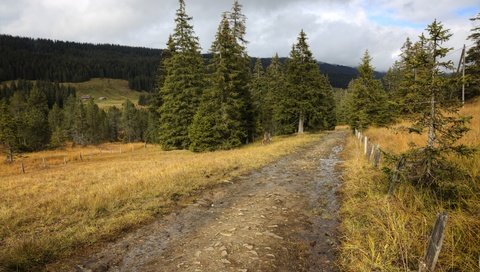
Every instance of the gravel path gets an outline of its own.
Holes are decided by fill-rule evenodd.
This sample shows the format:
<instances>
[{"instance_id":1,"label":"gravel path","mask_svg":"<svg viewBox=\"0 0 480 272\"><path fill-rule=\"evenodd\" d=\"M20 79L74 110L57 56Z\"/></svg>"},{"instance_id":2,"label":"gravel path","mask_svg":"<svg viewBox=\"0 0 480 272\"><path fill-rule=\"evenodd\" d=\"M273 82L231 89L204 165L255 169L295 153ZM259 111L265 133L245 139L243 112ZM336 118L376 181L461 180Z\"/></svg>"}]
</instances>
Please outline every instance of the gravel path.
<instances>
[{"instance_id":1,"label":"gravel path","mask_svg":"<svg viewBox=\"0 0 480 272\"><path fill-rule=\"evenodd\" d=\"M337 271L335 264L339 204L336 195L340 182L338 165L340 161L338 155L342 150L347 133L346 131L329 132L318 142L302 149L263 168L236 179L231 183L219 186L202 194L196 203L129 234L114 243L109 244L100 252L85 259L75 266L74 270L83 272L90 271L190 271L194 272L227 271L245 272L258 271Z\"/></svg>"}]
</instances>

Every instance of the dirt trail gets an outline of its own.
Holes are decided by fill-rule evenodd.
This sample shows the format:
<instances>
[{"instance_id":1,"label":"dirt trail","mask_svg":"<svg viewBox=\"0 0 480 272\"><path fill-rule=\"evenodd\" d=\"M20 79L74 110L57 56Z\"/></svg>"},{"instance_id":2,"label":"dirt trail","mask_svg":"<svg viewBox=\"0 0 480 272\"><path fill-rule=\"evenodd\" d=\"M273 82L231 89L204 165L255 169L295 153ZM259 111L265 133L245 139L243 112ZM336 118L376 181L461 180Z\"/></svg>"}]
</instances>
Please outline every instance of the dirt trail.
<instances>
[{"instance_id":1,"label":"dirt trail","mask_svg":"<svg viewBox=\"0 0 480 272\"><path fill-rule=\"evenodd\" d=\"M338 271L334 264L336 248L336 228L338 224L338 207L336 192L340 184L337 166L339 162L338 153L342 150L347 131L335 131L327 134L319 141L259 170L238 178L230 184L226 184L204 193L196 203L125 236L117 242L108 245L100 252L78 264L74 269L80 271L190 271L194 272L209 271Z\"/></svg>"}]
</instances>

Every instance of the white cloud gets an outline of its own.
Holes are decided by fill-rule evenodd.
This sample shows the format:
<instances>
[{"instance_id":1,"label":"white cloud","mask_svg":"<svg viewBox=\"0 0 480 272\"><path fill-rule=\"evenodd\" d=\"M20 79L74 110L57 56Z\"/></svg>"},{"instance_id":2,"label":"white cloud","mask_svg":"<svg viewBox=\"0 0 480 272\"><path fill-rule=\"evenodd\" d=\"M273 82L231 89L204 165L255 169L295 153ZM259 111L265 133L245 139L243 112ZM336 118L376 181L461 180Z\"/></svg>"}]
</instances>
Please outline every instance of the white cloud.
<instances>
[{"instance_id":1,"label":"white cloud","mask_svg":"<svg viewBox=\"0 0 480 272\"><path fill-rule=\"evenodd\" d=\"M392 56L396 54L407 37L415 38L434 18L441 20L454 34L449 45L457 49L463 45L471 27L468 18L479 12L480 0L440 0L433 3L429 0L406 1L402 0L301 0L297 1L285 0L240 0L244 7L244 12L248 18L247 24L250 56L268 57L277 52L282 56L287 56L301 28L307 32L312 50L319 61L357 66L365 49L369 50L374 59L373 63L379 70L386 70L393 62ZM178 4L176 0L3 0L0 4L0 32L15 35L97 43L113 43L137 46L163 48L174 26L173 21ZM222 12L230 9L231 1L209 0L186 0L188 14L194 17L193 24L205 53L210 47Z\"/></svg>"}]
</instances>

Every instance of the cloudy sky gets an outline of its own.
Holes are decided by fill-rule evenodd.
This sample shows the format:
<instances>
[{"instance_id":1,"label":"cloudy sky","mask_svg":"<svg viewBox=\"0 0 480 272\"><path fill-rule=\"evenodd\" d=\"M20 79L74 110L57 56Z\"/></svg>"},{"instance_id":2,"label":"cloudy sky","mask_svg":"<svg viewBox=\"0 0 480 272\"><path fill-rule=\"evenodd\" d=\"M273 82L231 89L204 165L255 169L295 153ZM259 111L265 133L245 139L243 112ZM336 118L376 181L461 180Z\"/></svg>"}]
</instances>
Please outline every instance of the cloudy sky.
<instances>
[{"instance_id":1,"label":"cloudy sky","mask_svg":"<svg viewBox=\"0 0 480 272\"><path fill-rule=\"evenodd\" d=\"M281 56L287 56L292 44L302 28L307 33L312 50L317 60L325 62L353 66L357 66L364 51L368 49L373 57L373 63L379 71L388 69L398 55L399 49L407 37L415 38L436 18L455 34L448 45L457 50L465 44L472 44L465 40L474 24L467 20L480 12L480 0L239 0L244 7L244 13L247 17L247 38L250 42L248 49L250 55L254 57L271 57L276 51ZM107 43L158 48L164 48L168 35L172 32L174 16L178 5L178 0L1 0L0 5L0 33L13 35L95 43ZM230 9L233 0L186 0L187 12L193 19L194 27L204 52L207 52L213 39L222 12ZM448 56L456 61L459 50Z\"/></svg>"}]
</instances>

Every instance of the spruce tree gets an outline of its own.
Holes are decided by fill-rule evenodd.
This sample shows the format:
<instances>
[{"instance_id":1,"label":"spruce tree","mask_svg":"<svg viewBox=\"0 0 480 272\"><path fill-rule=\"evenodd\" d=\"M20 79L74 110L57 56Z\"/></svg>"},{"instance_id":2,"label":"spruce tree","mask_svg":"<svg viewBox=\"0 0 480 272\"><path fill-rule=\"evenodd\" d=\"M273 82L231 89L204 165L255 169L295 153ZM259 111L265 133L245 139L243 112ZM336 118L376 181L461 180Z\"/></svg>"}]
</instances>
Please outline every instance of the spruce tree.
<instances>
[{"instance_id":1,"label":"spruce tree","mask_svg":"<svg viewBox=\"0 0 480 272\"><path fill-rule=\"evenodd\" d=\"M18 143L17 148L21 149L27 145L27 141L29 137L28 129L26 123L26 98L22 92L16 91L13 95L9 100L9 105L13 120L16 127L15 129Z\"/></svg>"},{"instance_id":2,"label":"spruce tree","mask_svg":"<svg viewBox=\"0 0 480 272\"><path fill-rule=\"evenodd\" d=\"M73 104L71 109L73 110L72 115L71 124L72 126L70 130L72 139L75 144L79 144L83 146L88 145L87 128L88 130L87 116L85 106L80 100L74 100L74 104Z\"/></svg>"},{"instance_id":3,"label":"spruce tree","mask_svg":"<svg viewBox=\"0 0 480 272\"><path fill-rule=\"evenodd\" d=\"M297 133L301 134L304 133L305 128L317 130L320 129L329 129L335 126L334 109L335 105L333 97L332 89L326 77L321 74L317 63L307 43L307 37L303 29L299 35L297 42L292 48L287 64L287 81L289 85L290 92L287 97L281 97L282 103L289 107L289 111L293 113L298 121Z\"/></svg>"},{"instance_id":4,"label":"spruce tree","mask_svg":"<svg viewBox=\"0 0 480 272\"><path fill-rule=\"evenodd\" d=\"M213 61L210 67L211 72L210 81L211 86L205 93L203 97L198 111L195 116L193 124L190 130L191 145L190 150L197 151L227 149L239 146L248 139L250 126L253 127L253 123L249 117L251 108L248 86L249 68L245 60L244 49L237 41L230 26L228 18L224 15L212 46Z\"/></svg>"},{"instance_id":5,"label":"spruce tree","mask_svg":"<svg viewBox=\"0 0 480 272\"><path fill-rule=\"evenodd\" d=\"M480 24L480 12L476 17L469 19L477 24L471 31L471 33L468 38L469 40L473 41L473 46L467 51L466 60L466 74L469 78L469 83L465 91L466 98L471 98L480 95Z\"/></svg>"},{"instance_id":6,"label":"spruce tree","mask_svg":"<svg viewBox=\"0 0 480 272\"><path fill-rule=\"evenodd\" d=\"M255 118L256 122L256 134L263 134L272 133L272 129L271 120L272 111L268 109L272 106L268 103L269 98L267 97L268 93L268 88L265 73L260 59L257 59L254 68L252 78L250 85L250 91L252 95L252 104Z\"/></svg>"},{"instance_id":7,"label":"spruce tree","mask_svg":"<svg viewBox=\"0 0 480 272\"><path fill-rule=\"evenodd\" d=\"M194 33L193 27L189 22L193 19L186 14L184 0L179 0L179 8L176 14L176 27L172 37L172 43L170 46L174 49L170 58L165 61L165 70L166 74L164 84L160 91L161 101L161 105L159 109L160 118L159 125L159 139L160 143L164 149L182 149L187 148L190 144L190 140L188 136L188 129L192 123L193 117L197 109L202 90L205 84L204 79L204 65L200 50L198 39Z\"/></svg>"},{"instance_id":8,"label":"spruce tree","mask_svg":"<svg viewBox=\"0 0 480 272\"><path fill-rule=\"evenodd\" d=\"M74 141L74 133L73 128L74 130L74 124L76 116L75 115L77 104L78 106L77 99L73 96L69 96L65 102L63 112L64 112L63 116L64 118L62 124L62 128L64 132L66 139L68 139Z\"/></svg>"},{"instance_id":9,"label":"spruce tree","mask_svg":"<svg viewBox=\"0 0 480 272\"><path fill-rule=\"evenodd\" d=\"M63 124L64 114L62 109L59 107L57 103L55 103L48 115L48 121L51 132L50 146L55 147L61 146L64 142L65 140L65 137L63 129L62 130Z\"/></svg>"},{"instance_id":10,"label":"spruce tree","mask_svg":"<svg viewBox=\"0 0 480 272\"><path fill-rule=\"evenodd\" d=\"M359 76L350 82L348 90L348 123L352 129L357 129L362 130L367 128L372 125L383 126L389 124L392 118L389 112L389 105L387 97L380 80L375 79L374 73L374 69L371 64L371 58L367 50L362 58L362 62L358 68Z\"/></svg>"},{"instance_id":11,"label":"spruce tree","mask_svg":"<svg viewBox=\"0 0 480 272\"><path fill-rule=\"evenodd\" d=\"M391 81L388 88L393 88L390 94L392 99L396 106L397 114L404 116L408 116L416 113L420 111L424 108L424 104L417 102L423 99L422 96L422 81L429 72L428 66L430 61L428 57L428 51L426 38L423 34L419 36L419 41L412 43L408 38L401 49L401 58L392 68L391 73L387 79L392 78L392 74L395 73L395 82Z\"/></svg>"},{"instance_id":12,"label":"spruce tree","mask_svg":"<svg viewBox=\"0 0 480 272\"><path fill-rule=\"evenodd\" d=\"M446 75L445 71L453 68L451 61L444 61L443 58L453 49L442 46L453 35L441 23L436 20L426 28L428 34L425 38L423 46L426 58L420 70L414 83L418 87L420 100L417 102L426 105L416 113L414 121L409 131L413 133L426 133L428 138L424 147L414 146L403 155L407 160L404 176L418 186L432 188L443 197L458 197L459 192L456 182L463 178L463 173L460 167L447 158L452 155L471 155L473 150L457 142L468 130L467 126L468 118L459 116L458 111L461 104L457 99L451 97L452 90L457 89L456 78Z\"/></svg>"},{"instance_id":13,"label":"spruce tree","mask_svg":"<svg viewBox=\"0 0 480 272\"><path fill-rule=\"evenodd\" d=\"M118 141L120 137L119 135L119 131L121 126L121 113L119 109L115 107L112 107L107 110L106 116L107 124L107 140L111 141L112 142Z\"/></svg>"},{"instance_id":14,"label":"spruce tree","mask_svg":"<svg viewBox=\"0 0 480 272\"><path fill-rule=\"evenodd\" d=\"M297 118L295 115L293 102L290 98L289 87L288 89L284 68L277 54L273 58L271 64L267 67L266 78L268 91L267 92L267 97L272 108L272 125L273 123L272 135L289 134L295 132L295 124L297 124Z\"/></svg>"},{"instance_id":15,"label":"spruce tree","mask_svg":"<svg viewBox=\"0 0 480 272\"><path fill-rule=\"evenodd\" d=\"M248 42L245 37L246 33L246 17L242 12L242 5L236 0L235 0L232 6L231 11L226 13L226 16L230 24L230 28L236 45L240 51L235 60L239 73L236 80L241 81L236 87L244 104L244 109L242 109L242 117L244 121L245 130L247 131L247 135L245 142L253 141L255 136L256 128L254 112L251 93L247 85L251 82L250 63L250 58L248 55L246 45L247 47Z\"/></svg>"},{"instance_id":16,"label":"spruce tree","mask_svg":"<svg viewBox=\"0 0 480 272\"><path fill-rule=\"evenodd\" d=\"M85 132L86 136L86 142L89 144L99 144L102 139L102 123L103 123L101 111L98 106L98 105L94 103L93 99L90 99L85 106L86 130Z\"/></svg>"},{"instance_id":17,"label":"spruce tree","mask_svg":"<svg viewBox=\"0 0 480 272\"><path fill-rule=\"evenodd\" d=\"M123 109L120 120L122 135L121 137L123 141L128 143L133 142L138 139L137 126L138 121L137 116L137 110L134 105L131 101L127 99L123 105Z\"/></svg>"},{"instance_id":18,"label":"spruce tree","mask_svg":"<svg viewBox=\"0 0 480 272\"><path fill-rule=\"evenodd\" d=\"M18 146L17 127L15 124L15 120L9 108L8 104L4 100L0 100L0 145L4 147L6 152L7 160L9 163L13 162L14 152L18 151Z\"/></svg>"},{"instance_id":19,"label":"spruce tree","mask_svg":"<svg viewBox=\"0 0 480 272\"><path fill-rule=\"evenodd\" d=\"M231 12L227 13L228 14L228 18L230 22L230 26L232 30L232 33L235 38L237 42L242 48L244 51L246 48L246 46L248 42L245 38L246 32L246 17L242 12L242 5L237 1L239 0L235 0L232 7Z\"/></svg>"},{"instance_id":20,"label":"spruce tree","mask_svg":"<svg viewBox=\"0 0 480 272\"><path fill-rule=\"evenodd\" d=\"M23 148L29 151L34 151L39 150L43 148L49 143L50 135L50 130L48 124L48 103L46 95L38 89L36 86L36 84L28 96L25 111L25 125L26 133L28 137Z\"/></svg>"}]
</instances>

